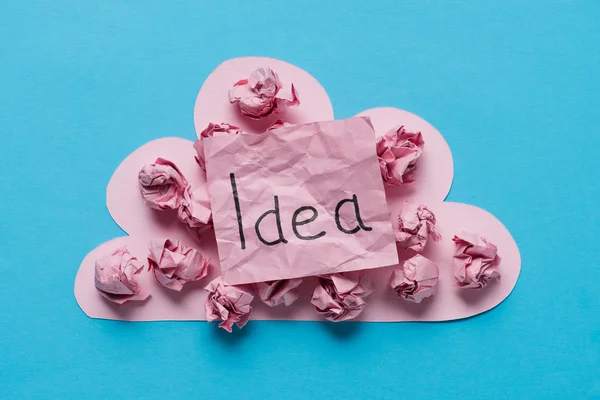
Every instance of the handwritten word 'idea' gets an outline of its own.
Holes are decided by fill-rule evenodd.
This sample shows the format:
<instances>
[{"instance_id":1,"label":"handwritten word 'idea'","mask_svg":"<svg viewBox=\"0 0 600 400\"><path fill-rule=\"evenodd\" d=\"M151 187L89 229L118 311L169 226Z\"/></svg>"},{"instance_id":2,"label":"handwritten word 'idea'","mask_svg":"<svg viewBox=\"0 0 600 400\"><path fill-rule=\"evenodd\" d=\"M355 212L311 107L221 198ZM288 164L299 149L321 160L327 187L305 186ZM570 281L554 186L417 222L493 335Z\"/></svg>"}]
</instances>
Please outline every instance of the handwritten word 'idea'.
<instances>
[{"instance_id":1,"label":"handwritten word 'idea'","mask_svg":"<svg viewBox=\"0 0 600 400\"><path fill-rule=\"evenodd\" d=\"M279 199L276 194L274 197L274 208L266 211L258 218L255 224L255 231L258 238L262 243L268 246L273 246L282 243L288 243L288 241L284 236L282 229L279 207ZM335 222L338 230L346 234L354 234L361 230L372 231L371 227L365 225L361 218L358 200L356 195L352 195L352 198L343 199L338 202L335 209ZM292 216L291 223L292 230L295 236L302 240L316 240L326 235L326 231L322 231L314 235L303 235L298 229L298 227L308 224L316 220L318 216L317 210L311 206L303 206L296 209ZM240 239L241 249L246 249L246 244L243 226L242 214L239 199L238 190L234 174L230 172L230 179L235 206ZM275 222L277 226L278 238L272 241L266 240L261 232L261 225L268 215L275 215ZM354 207L356 226L350 229L346 227L342 226L340 219L340 211L346 203L352 203ZM300 219L302 214L304 214L304 219ZM311 213L309 217L306 217L307 213Z\"/></svg>"}]
</instances>

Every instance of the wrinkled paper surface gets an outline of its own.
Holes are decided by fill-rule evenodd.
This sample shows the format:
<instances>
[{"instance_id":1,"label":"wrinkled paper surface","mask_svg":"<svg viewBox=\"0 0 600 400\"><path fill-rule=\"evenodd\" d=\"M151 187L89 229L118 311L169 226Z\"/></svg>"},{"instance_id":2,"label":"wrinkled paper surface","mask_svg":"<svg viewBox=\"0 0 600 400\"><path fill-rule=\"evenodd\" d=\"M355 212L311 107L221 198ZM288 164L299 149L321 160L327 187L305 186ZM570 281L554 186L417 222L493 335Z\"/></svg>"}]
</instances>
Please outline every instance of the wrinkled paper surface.
<instances>
[{"instance_id":1,"label":"wrinkled paper surface","mask_svg":"<svg viewBox=\"0 0 600 400\"><path fill-rule=\"evenodd\" d=\"M228 284L251 283L374 268L399 263L375 147L375 134L369 119L363 117L298 125L272 130L262 134L246 134L204 138L208 186L222 274ZM233 187L235 182L244 243L243 249ZM260 217L271 210L260 222L259 229L264 241L277 244L267 245L260 241L255 226ZM279 234L274 196L277 196L281 230ZM356 196L363 230L358 220L353 196ZM293 223L295 211L305 206L296 216L295 232ZM316 212L305 207L315 207ZM336 207L339 217L336 223ZM315 237L309 241L302 238Z\"/></svg>"}]
</instances>

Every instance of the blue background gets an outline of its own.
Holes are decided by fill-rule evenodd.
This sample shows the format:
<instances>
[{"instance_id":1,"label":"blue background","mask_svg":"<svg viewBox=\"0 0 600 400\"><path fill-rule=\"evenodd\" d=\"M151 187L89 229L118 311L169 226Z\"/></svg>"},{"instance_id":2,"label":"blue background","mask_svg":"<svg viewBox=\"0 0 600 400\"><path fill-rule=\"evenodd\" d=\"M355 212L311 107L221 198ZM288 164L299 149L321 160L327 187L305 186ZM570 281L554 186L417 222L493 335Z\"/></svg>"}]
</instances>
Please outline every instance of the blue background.
<instances>
[{"instance_id":1,"label":"blue background","mask_svg":"<svg viewBox=\"0 0 600 400\"><path fill-rule=\"evenodd\" d=\"M0 398L148 399L229 397L242 399L397 398L427 399L442 398L600 399L600 302L598 185L600 132L600 3L593 1L553 2L532 1L474 2L369 1L361 5L346 1L310 2L296 5L262 1L203 4L197 1L54 1L2 2L0 9L0 305ZM414 112L441 130L455 157L455 181L448 199L485 207L503 221L519 244L523 261L521 277L512 295L493 311L468 320L445 323L343 324L284 322L254 322L231 336L206 323L130 323L89 319L79 310L71 290L80 260L98 244L122 234L105 209L105 186L118 163L137 147L153 139L170 135L194 138L192 111L198 89L210 71L225 59L246 55L270 56L294 63L313 74L328 91L338 118L349 117L366 108L390 105Z\"/></svg>"}]
</instances>

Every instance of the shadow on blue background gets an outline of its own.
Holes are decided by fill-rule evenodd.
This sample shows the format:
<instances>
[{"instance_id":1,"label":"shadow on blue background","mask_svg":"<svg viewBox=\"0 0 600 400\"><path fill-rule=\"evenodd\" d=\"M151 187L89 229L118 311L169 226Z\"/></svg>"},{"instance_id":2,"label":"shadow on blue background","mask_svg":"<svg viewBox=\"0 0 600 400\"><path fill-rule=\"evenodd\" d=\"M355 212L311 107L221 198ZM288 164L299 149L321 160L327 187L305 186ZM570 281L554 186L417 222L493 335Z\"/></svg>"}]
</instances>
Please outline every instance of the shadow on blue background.
<instances>
[{"instance_id":1,"label":"shadow on blue background","mask_svg":"<svg viewBox=\"0 0 600 400\"><path fill-rule=\"evenodd\" d=\"M600 131L600 3L589 1L552 3L535 1L429 3L372 1L360 6L341 1L311 2L299 5L261 2L201 4L197 1L93 2L57 1L3 2L0 14L0 183L0 247L0 398L146 399L230 397L244 399L394 398L431 399L437 398L600 399L600 303L598 186ZM310 71L328 91L338 119L375 106L395 106L415 113L438 127L448 142L455 158L455 180L448 200L470 203L491 211L508 227L519 245L523 260L521 277L512 295L493 311L468 320L445 323L354 324L332 327L326 323L254 322L230 337L207 323L130 323L89 319L79 310L71 290L80 259L98 244L122 234L105 209L105 186L118 163L139 145L163 136L194 137L192 113L195 96L208 73L226 58L259 54L283 59Z\"/></svg>"}]
</instances>

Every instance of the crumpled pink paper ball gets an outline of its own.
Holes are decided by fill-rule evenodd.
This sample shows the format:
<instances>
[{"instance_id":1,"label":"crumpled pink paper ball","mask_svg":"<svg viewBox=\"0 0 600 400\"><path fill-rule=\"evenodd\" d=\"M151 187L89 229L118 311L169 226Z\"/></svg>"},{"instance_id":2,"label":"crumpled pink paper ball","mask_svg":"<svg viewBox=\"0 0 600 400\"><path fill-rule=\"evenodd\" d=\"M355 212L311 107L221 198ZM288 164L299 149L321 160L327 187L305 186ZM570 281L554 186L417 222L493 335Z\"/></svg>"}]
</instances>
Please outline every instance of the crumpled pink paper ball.
<instances>
[{"instance_id":1,"label":"crumpled pink paper ball","mask_svg":"<svg viewBox=\"0 0 600 400\"><path fill-rule=\"evenodd\" d=\"M283 280L280 280L256 283L255 286L256 291L261 300L271 308L280 304L285 304L285 306L289 306L299 297L298 288L302 282L302 279L287 279Z\"/></svg>"},{"instance_id":2,"label":"crumpled pink paper ball","mask_svg":"<svg viewBox=\"0 0 600 400\"><path fill-rule=\"evenodd\" d=\"M147 206L159 210L175 209L180 221L184 223L194 236L199 239L204 230L210 228L212 217L208 192L206 187L200 187L193 190L189 183L174 163L168 160L158 158L155 163L143 166L139 173L138 178L141 193Z\"/></svg>"},{"instance_id":3,"label":"crumpled pink paper ball","mask_svg":"<svg viewBox=\"0 0 600 400\"><path fill-rule=\"evenodd\" d=\"M382 175L384 182L391 185L399 186L413 182L412 175L422 154L424 143L421 132L413 133L406 131L403 125L389 131L384 135L377 139L376 148Z\"/></svg>"},{"instance_id":4,"label":"crumpled pink paper ball","mask_svg":"<svg viewBox=\"0 0 600 400\"><path fill-rule=\"evenodd\" d=\"M141 193L147 206L157 210L178 209L183 199L184 193L187 189L189 184L175 164L168 160L159 158L152 164L144 165L140 171L138 177Z\"/></svg>"},{"instance_id":5,"label":"crumpled pink paper ball","mask_svg":"<svg viewBox=\"0 0 600 400\"><path fill-rule=\"evenodd\" d=\"M403 248L410 249L419 252L423 251L429 237L438 242L442 238L437 232L435 228L436 219L434 214L426 207L413 202L404 202L398 218L398 228L394 230L396 238L396 242L400 244Z\"/></svg>"},{"instance_id":6,"label":"crumpled pink paper ball","mask_svg":"<svg viewBox=\"0 0 600 400\"><path fill-rule=\"evenodd\" d=\"M224 123L218 124L209 123L209 125L201 132L200 137L194 144L194 148L197 153L196 160L198 164L202 169L202 170L206 171L206 162L205 158L204 151L203 139L209 137L224 135L235 134L240 134L240 129L236 126Z\"/></svg>"},{"instance_id":7,"label":"crumpled pink paper ball","mask_svg":"<svg viewBox=\"0 0 600 400\"><path fill-rule=\"evenodd\" d=\"M220 276L209 283L205 288L209 293L205 303L205 309L207 321L210 322L217 320L223 321L218 326L232 333L232 328L235 323L240 329L246 324L250 316L252 310L251 303L254 299L254 295L241 286L233 286L225 284Z\"/></svg>"},{"instance_id":8,"label":"crumpled pink paper ball","mask_svg":"<svg viewBox=\"0 0 600 400\"><path fill-rule=\"evenodd\" d=\"M297 93L292 83L290 91L282 90L282 86L276 73L269 68L259 68L252 72L248 79L243 79L235 83L229 92L229 101L232 103L238 103L241 114L253 119L259 119L284 110L289 107L296 106L300 104Z\"/></svg>"},{"instance_id":9,"label":"crumpled pink paper ball","mask_svg":"<svg viewBox=\"0 0 600 400\"><path fill-rule=\"evenodd\" d=\"M141 271L143 266L137 259L130 254L127 248L123 246L117 249L102 259L96 260L94 274L95 286L101 295L108 300L121 306L128 301L141 301L148 298L149 294L140 287L135 279L134 275Z\"/></svg>"},{"instance_id":10,"label":"crumpled pink paper ball","mask_svg":"<svg viewBox=\"0 0 600 400\"><path fill-rule=\"evenodd\" d=\"M417 254L403 263L399 268L394 269L391 276L390 285L399 297L412 302L419 303L425 298L435 295L439 274L439 268L434 262L422 256Z\"/></svg>"},{"instance_id":11,"label":"crumpled pink paper ball","mask_svg":"<svg viewBox=\"0 0 600 400\"><path fill-rule=\"evenodd\" d=\"M318 277L318 284L313 293L311 303L315 306L318 313L323 315L328 320L335 322L345 321L357 317L363 310L366 304L365 297L369 295L372 291L372 283L363 273L357 272L348 272Z\"/></svg>"},{"instance_id":12,"label":"crumpled pink paper ball","mask_svg":"<svg viewBox=\"0 0 600 400\"><path fill-rule=\"evenodd\" d=\"M189 188L184 193L184 194L181 204L178 210L178 219L190 228L208 228L208 226L212 221L212 213L210 207L210 200L206 188L199 188L192 192Z\"/></svg>"},{"instance_id":13,"label":"crumpled pink paper ball","mask_svg":"<svg viewBox=\"0 0 600 400\"><path fill-rule=\"evenodd\" d=\"M457 282L457 286L469 289L479 289L485 287L492 280L500 280L500 274L498 270L501 259L496 246L477 234L469 232L461 232L453 237L456 246L453 263L454 274Z\"/></svg>"},{"instance_id":14,"label":"crumpled pink paper ball","mask_svg":"<svg viewBox=\"0 0 600 400\"><path fill-rule=\"evenodd\" d=\"M151 241L149 247L149 253L148 257L149 267L154 273L156 280L165 287L172 290L180 291L186 283L199 280L207 275L210 259L205 259L198 250L181 244L180 241L174 242L168 239L164 241Z\"/></svg>"}]
</instances>

